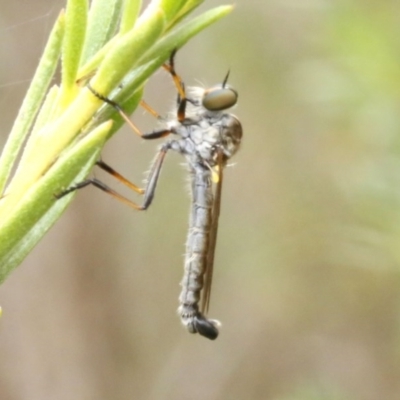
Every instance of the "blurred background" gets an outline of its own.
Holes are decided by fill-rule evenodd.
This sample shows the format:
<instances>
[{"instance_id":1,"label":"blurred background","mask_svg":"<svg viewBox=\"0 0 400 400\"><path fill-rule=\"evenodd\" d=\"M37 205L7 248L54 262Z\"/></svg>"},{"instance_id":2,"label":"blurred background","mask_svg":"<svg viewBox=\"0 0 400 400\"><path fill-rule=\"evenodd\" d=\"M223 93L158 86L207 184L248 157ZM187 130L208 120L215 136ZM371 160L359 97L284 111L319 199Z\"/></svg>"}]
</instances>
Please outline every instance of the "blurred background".
<instances>
[{"instance_id":1,"label":"blurred background","mask_svg":"<svg viewBox=\"0 0 400 400\"><path fill-rule=\"evenodd\" d=\"M23 263L0 288L0 302L4 312L0 322L0 400L91 399L167 399L368 400L400 398L400 142L400 2L392 0L237 0L234 13L198 36L177 54L177 69L187 85L219 83L230 68L230 82L239 92L239 103L234 111L244 126L243 146L225 176L210 316L223 322L219 339L214 342L184 331L176 314L189 209L187 178L180 155L169 154L153 206L145 213L135 212L92 187L81 191L63 217ZM3 146L57 14L64 4L64 0L0 0L0 133ZM125 128L108 143L102 158L133 181L141 183L159 142L144 142ZM169 75L160 70L146 87L145 100L161 113L169 111L177 96ZM138 110L133 119L146 132L154 127L154 119ZM95 170L94 174L125 194L121 186ZM200 11L228 1L207 0Z\"/></svg>"}]
</instances>

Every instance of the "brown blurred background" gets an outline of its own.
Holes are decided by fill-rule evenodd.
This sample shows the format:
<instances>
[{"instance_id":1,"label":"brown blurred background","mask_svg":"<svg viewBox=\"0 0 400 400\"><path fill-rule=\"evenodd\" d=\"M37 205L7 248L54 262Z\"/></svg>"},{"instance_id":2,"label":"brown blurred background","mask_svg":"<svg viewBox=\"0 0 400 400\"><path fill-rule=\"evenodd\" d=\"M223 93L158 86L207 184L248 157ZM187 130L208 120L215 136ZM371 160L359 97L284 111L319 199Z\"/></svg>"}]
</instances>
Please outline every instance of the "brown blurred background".
<instances>
[{"instance_id":1,"label":"brown blurred background","mask_svg":"<svg viewBox=\"0 0 400 400\"><path fill-rule=\"evenodd\" d=\"M176 314L188 216L187 178L179 155L169 154L153 206L145 213L136 213L93 188L82 190L64 216L0 289L0 303L4 311L0 323L0 400L94 399L287 400L398 400L400 396L400 44L400 2L392 0L236 0L236 12L191 41L177 56L177 68L187 85L219 83L230 67L230 81L241 93L236 113L244 125L243 147L234 160L236 165L226 171L210 316L224 322L216 343L185 332ZM54 19L65 2L61 0L0 0L0 78L1 140L3 144L31 78ZM110 141L102 158L137 183L142 180L158 143L140 141L126 128ZM170 109L176 96L170 78L161 70L148 85L144 98L162 113ZM133 119L145 131L153 128L154 119L138 110ZM202 11L228 1L207 0ZM97 170L95 175L111 182Z\"/></svg>"}]
</instances>

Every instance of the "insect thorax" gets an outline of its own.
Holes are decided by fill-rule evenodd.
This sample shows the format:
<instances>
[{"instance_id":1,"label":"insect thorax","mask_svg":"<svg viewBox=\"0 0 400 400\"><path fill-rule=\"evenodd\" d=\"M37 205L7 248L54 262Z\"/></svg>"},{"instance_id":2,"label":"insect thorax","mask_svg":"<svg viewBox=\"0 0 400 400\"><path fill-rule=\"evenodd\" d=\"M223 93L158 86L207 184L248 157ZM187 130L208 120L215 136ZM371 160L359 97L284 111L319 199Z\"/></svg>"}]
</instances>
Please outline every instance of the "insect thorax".
<instances>
[{"instance_id":1,"label":"insect thorax","mask_svg":"<svg viewBox=\"0 0 400 400\"><path fill-rule=\"evenodd\" d=\"M194 160L198 162L204 161L210 166L215 166L217 162L217 154L222 151L224 158L224 162L234 155L239 148L242 136L242 128L240 122L233 114L208 111L201 107L195 107L191 106L191 111L182 123L175 121L169 123L170 130L181 138L173 141L172 149L186 155L189 161Z\"/></svg>"}]
</instances>

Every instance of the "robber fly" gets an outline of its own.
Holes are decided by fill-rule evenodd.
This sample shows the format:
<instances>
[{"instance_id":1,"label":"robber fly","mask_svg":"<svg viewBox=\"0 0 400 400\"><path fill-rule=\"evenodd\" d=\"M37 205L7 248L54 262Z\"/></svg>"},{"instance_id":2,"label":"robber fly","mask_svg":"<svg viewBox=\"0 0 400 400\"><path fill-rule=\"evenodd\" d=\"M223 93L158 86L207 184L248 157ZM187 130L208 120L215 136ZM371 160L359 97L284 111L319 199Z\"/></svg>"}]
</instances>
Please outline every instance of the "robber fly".
<instances>
[{"instance_id":1,"label":"robber fly","mask_svg":"<svg viewBox=\"0 0 400 400\"><path fill-rule=\"evenodd\" d=\"M149 207L154 197L155 190L166 153L171 150L181 153L186 158L191 180L192 201L184 267L184 274L181 284L182 289L179 299L180 305L178 311L182 322L190 333L197 333L212 340L217 339L219 322L205 317L209 307L212 277L221 200L221 192L223 180L223 168L239 148L242 136L242 127L238 118L224 111L237 103L238 93L227 84L229 72L222 83L209 89L194 87L189 89L187 94L183 83L175 71L174 62L175 51L173 52L165 69L171 74L178 92L176 116L166 121L164 129L143 134L130 120L118 104L96 92L93 88L89 87L93 94L116 109L137 134L144 139L156 139L171 135L175 135L163 143L150 170L146 186L144 190L137 187L102 161L98 161L97 165L137 192L144 195L143 202L140 206L119 194L95 178L85 180L69 188L55 197L59 198L87 185L93 185L110 194L119 200L138 210L144 210ZM161 117L143 101L142 106L161 120Z\"/></svg>"}]
</instances>

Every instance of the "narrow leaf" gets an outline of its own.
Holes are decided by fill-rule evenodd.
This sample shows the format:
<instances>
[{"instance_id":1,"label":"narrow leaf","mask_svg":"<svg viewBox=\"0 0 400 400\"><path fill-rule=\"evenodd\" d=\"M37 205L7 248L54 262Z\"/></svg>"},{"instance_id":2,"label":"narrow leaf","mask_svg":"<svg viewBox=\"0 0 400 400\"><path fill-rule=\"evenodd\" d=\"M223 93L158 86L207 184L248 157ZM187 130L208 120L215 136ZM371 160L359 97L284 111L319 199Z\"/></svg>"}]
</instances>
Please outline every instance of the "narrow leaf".
<instances>
[{"instance_id":1,"label":"narrow leaf","mask_svg":"<svg viewBox=\"0 0 400 400\"><path fill-rule=\"evenodd\" d=\"M141 0L124 0L123 12L120 27L120 33L123 34L133 29L139 14L141 6Z\"/></svg>"},{"instance_id":2,"label":"narrow leaf","mask_svg":"<svg viewBox=\"0 0 400 400\"><path fill-rule=\"evenodd\" d=\"M84 46L82 54L80 65L84 64L98 52L113 35L116 31L120 17L120 13L122 0L92 0L88 18L88 23Z\"/></svg>"},{"instance_id":3,"label":"narrow leaf","mask_svg":"<svg viewBox=\"0 0 400 400\"><path fill-rule=\"evenodd\" d=\"M61 107L61 111L71 102L76 95L77 89L76 84L77 74L80 63L86 32L88 13L88 0L69 0L67 4L66 15L66 23L65 36L63 44L62 57L62 83L61 88L62 90L60 103Z\"/></svg>"},{"instance_id":4,"label":"narrow leaf","mask_svg":"<svg viewBox=\"0 0 400 400\"><path fill-rule=\"evenodd\" d=\"M28 190L15 211L7 219L3 220L0 235L0 282L21 262L26 255L54 223L72 199L71 195L59 200L55 199L54 194L59 193L64 188L69 186L74 182L82 180L91 169L98 156L105 141L112 123L107 122L96 129L83 139L57 161L47 173L34 185Z\"/></svg>"},{"instance_id":5,"label":"narrow leaf","mask_svg":"<svg viewBox=\"0 0 400 400\"><path fill-rule=\"evenodd\" d=\"M0 193L4 193L4 188L11 170L23 143L31 127L55 72L59 58L61 50L62 41L64 33L64 13L61 13L58 18L53 28L43 54L18 114L1 156L0 161Z\"/></svg>"}]
</instances>

